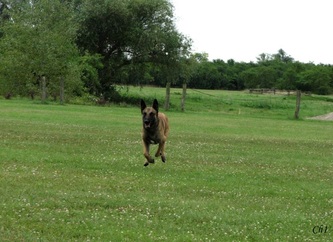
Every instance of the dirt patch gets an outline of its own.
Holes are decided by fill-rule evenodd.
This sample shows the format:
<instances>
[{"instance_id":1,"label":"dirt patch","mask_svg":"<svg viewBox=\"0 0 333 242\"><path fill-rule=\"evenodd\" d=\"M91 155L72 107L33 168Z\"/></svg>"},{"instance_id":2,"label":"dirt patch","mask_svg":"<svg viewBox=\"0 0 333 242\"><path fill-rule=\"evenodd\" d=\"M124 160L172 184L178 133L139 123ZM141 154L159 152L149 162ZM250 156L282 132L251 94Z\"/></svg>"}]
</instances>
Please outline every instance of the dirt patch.
<instances>
[{"instance_id":1,"label":"dirt patch","mask_svg":"<svg viewBox=\"0 0 333 242\"><path fill-rule=\"evenodd\" d=\"M330 113L323 115L318 116L309 118L310 119L320 120L333 121L333 112L331 113Z\"/></svg>"}]
</instances>

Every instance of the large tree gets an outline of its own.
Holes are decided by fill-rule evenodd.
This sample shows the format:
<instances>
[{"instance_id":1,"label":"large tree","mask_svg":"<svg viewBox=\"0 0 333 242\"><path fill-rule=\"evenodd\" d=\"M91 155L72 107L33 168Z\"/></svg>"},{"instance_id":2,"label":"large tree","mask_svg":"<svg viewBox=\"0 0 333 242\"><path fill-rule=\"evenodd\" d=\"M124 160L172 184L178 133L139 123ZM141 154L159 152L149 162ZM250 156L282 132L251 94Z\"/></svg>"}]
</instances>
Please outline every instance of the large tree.
<instances>
[{"instance_id":1,"label":"large tree","mask_svg":"<svg viewBox=\"0 0 333 242\"><path fill-rule=\"evenodd\" d=\"M90 1L86 0L81 7L80 22L79 32L77 42L81 50L101 54L104 68L100 72L100 93L104 95L108 98L111 94L113 84L119 82L128 83L129 80L137 84L146 77L148 72L150 72L153 67L154 71L163 72L166 76L166 80L175 78L173 70L177 68L180 58L188 53L190 42L181 34L176 29L173 22L173 8L169 1L165 0L102 0Z\"/></svg>"}]
</instances>

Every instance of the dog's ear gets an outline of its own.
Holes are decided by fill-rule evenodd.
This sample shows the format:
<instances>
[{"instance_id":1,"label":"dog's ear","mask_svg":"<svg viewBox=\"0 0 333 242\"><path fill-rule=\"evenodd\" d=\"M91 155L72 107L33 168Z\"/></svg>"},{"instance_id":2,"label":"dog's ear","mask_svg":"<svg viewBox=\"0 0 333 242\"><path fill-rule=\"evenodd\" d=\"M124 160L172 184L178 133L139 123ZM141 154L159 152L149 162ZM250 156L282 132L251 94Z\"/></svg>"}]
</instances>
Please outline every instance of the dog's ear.
<instances>
[{"instance_id":1,"label":"dog's ear","mask_svg":"<svg viewBox=\"0 0 333 242\"><path fill-rule=\"evenodd\" d=\"M141 114L146 107L147 107L143 99L141 99Z\"/></svg>"},{"instance_id":2,"label":"dog's ear","mask_svg":"<svg viewBox=\"0 0 333 242\"><path fill-rule=\"evenodd\" d=\"M153 105L152 107L156 110L157 114L158 112L158 101L155 99L154 98Z\"/></svg>"}]
</instances>

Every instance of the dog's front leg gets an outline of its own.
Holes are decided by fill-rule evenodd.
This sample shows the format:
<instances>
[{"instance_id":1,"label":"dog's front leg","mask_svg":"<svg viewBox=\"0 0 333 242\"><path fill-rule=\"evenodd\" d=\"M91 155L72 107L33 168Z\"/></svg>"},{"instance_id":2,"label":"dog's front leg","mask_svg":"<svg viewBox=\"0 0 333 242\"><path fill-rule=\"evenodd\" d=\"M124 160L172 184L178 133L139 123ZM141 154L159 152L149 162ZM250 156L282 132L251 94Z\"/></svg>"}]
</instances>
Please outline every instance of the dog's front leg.
<instances>
[{"instance_id":1,"label":"dog's front leg","mask_svg":"<svg viewBox=\"0 0 333 242\"><path fill-rule=\"evenodd\" d=\"M147 161L145 162L144 166L148 166L150 162L151 163L154 163L154 159L150 156L149 151L149 143L148 143L144 141L143 140L144 155Z\"/></svg>"},{"instance_id":2,"label":"dog's front leg","mask_svg":"<svg viewBox=\"0 0 333 242\"><path fill-rule=\"evenodd\" d=\"M161 141L159 144L157 151L155 155L155 157L157 157L161 156L163 162L167 161L166 160L165 154L164 153L165 141Z\"/></svg>"}]
</instances>

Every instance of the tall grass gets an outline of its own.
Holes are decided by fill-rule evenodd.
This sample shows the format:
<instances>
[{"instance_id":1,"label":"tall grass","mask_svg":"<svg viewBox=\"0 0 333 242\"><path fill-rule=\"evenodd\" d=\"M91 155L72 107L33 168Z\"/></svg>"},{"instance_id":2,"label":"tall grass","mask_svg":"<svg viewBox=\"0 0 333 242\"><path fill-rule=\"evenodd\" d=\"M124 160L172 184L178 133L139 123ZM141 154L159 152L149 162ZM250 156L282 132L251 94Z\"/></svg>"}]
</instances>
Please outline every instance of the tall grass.
<instances>
[{"instance_id":1,"label":"tall grass","mask_svg":"<svg viewBox=\"0 0 333 242\"><path fill-rule=\"evenodd\" d=\"M165 164L159 161L145 168L140 138L141 120L139 107L116 106L100 107L72 105L42 105L23 100L0 100L1 119L0 132L0 195L0 241L231 241L328 241L332 239L333 157L332 122L309 120L296 121L290 118L293 110L291 97L250 96L239 92L189 91L186 113L178 112L179 90L172 90L173 110L166 112L169 118L171 129L167 147L167 160ZM332 102L306 97L303 101L303 116L332 110ZM164 90L151 88L138 89L132 88L129 94L150 99L155 98L163 100ZM272 108L261 108L243 104L259 98L277 104ZM328 226L326 233L313 233L313 228L320 225ZM286 100L286 106L278 104L278 100Z\"/></svg>"}]
</instances>

